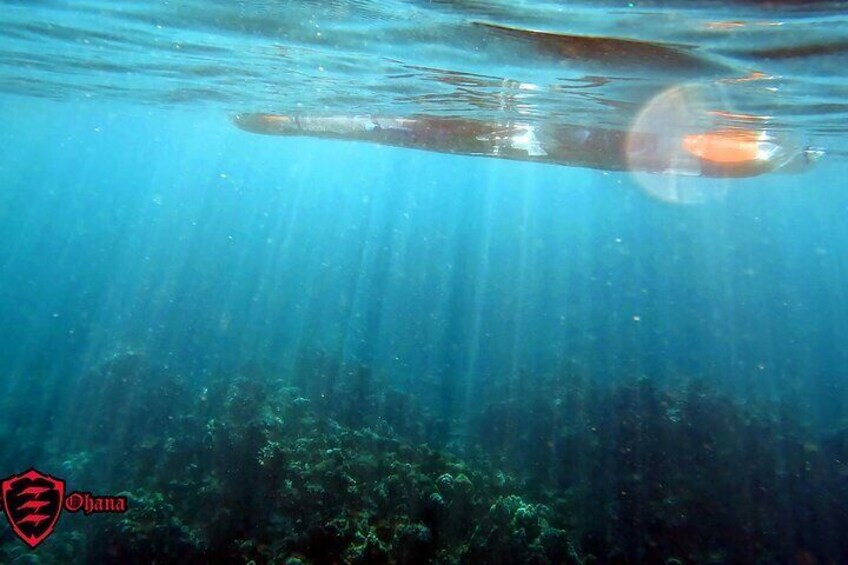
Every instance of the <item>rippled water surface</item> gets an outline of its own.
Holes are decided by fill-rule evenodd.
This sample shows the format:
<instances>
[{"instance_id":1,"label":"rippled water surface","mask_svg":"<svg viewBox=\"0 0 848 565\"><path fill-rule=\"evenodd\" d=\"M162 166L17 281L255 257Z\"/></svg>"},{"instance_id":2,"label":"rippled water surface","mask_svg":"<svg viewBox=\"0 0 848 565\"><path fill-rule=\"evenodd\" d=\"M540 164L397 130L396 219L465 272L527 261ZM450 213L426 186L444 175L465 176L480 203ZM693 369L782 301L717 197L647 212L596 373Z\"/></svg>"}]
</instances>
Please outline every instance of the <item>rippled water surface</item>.
<instances>
[{"instance_id":1,"label":"rippled water surface","mask_svg":"<svg viewBox=\"0 0 848 565\"><path fill-rule=\"evenodd\" d=\"M0 22L0 89L6 92L59 99L118 99L145 104L190 107L205 111L305 112L327 114L431 114L493 119L516 118L625 126L648 99L669 86L693 82L726 85L727 104L716 108L730 123L755 121L774 129L793 129L833 153L845 152L844 134L848 125L848 38L845 3L767 2L731 3L709 2L553 2L366 0L343 2L235 1L3 1Z\"/></svg>"}]
</instances>

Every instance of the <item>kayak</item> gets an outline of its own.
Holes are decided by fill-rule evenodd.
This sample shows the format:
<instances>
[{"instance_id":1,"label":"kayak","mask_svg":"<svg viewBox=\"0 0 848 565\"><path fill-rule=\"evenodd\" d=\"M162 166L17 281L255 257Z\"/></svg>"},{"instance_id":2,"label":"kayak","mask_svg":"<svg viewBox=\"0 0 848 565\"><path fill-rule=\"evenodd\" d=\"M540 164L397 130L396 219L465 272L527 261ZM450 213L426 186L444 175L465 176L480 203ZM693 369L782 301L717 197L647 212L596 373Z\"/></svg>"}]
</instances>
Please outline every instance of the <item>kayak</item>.
<instances>
[{"instance_id":1,"label":"kayak","mask_svg":"<svg viewBox=\"0 0 848 565\"><path fill-rule=\"evenodd\" d=\"M430 116L393 117L379 116L304 116L261 113L245 113L234 116L234 122L239 128L254 133L285 136L299 136L365 142L434 152L515 160L616 171L635 171L653 173L670 173L719 178L750 177L772 172L798 172L808 169L822 153L818 150L789 143L765 131L726 128L668 136L654 132L640 132L562 124L536 124L518 121L490 122L472 119Z\"/></svg>"}]
</instances>

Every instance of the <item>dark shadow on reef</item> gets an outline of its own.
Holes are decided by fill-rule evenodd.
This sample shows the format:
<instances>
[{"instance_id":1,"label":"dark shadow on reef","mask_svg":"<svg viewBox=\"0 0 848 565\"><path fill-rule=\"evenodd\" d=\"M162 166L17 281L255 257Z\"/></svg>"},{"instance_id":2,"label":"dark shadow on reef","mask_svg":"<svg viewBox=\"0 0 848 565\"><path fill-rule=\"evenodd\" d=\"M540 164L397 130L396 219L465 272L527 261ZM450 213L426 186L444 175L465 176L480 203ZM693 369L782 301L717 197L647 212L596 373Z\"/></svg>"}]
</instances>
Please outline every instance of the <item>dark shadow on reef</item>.
<instances>
[{"instance_id":1,"label":"dark shadow on reef","mask_svg":"<svg viewBox=\"0 0 848 565\"><path fill-rule=\"evenodd\" d=\"M69 489L127 495L130 509L125 515L63 515L55 534L33 552L7 533L0 544L2 563L189 563L360 564L755 563L841 563L848 552L848 431L819 438L803 425L790 403L741 405L700 382L661 387L644 378L609 386L573 376L535 379L532 387L490 388L472 413L451 419L445 434L445 409L392 386L365 367L340 364L325 356L312 356L284 379L257 366L192 383L134 353L112 357L65 392L71 399L48 426L39 415L20 416L25 407L7 398L2 408L18 428L0 428L2 444L23 446L2 453L3 470L19 471L21 456L33 457L37 467L66 479ZM24 421L39 422L29 430Z\"/></svg>"}]
</instances>

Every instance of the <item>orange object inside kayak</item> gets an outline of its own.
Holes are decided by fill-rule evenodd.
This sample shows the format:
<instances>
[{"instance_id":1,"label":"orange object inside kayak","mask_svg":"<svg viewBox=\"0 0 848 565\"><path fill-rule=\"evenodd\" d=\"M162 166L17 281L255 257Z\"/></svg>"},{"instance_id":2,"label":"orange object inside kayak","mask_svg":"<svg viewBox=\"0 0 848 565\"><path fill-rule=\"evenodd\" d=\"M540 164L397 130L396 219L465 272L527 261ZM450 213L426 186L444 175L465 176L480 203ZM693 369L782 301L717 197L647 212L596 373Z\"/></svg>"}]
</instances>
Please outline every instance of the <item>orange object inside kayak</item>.
<instances>
[{"instance_id":1,"label":"orange object inside kayak","mask_svg":"<svg viewBox=\"0 0 848 565\"><path fill-rule=\"evenodd\" d=\"M683 146L688 152L702 159L713 162L729 164L751 162L758 159L762 140L762 132L747 130L717 130L701 134L691 134L684 137Z\"/></svg>"}]
</instances>

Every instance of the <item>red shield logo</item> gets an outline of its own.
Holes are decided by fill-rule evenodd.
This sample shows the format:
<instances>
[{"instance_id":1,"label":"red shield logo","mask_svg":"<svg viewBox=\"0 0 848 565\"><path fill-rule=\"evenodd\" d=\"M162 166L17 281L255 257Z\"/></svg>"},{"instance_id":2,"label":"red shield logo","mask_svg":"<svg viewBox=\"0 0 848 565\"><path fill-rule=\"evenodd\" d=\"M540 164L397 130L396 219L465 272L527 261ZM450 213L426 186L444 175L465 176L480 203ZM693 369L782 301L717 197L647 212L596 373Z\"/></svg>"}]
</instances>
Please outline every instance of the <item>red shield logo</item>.
<instances>
[{"instance_id":1,"label":"red shield logo","mask_svg":"<svg viewBox=\"0 0 848 565\"><path fill-rule=\"evenodd\" d=\"M52 533L63 506L65 490L65 482L31 468L26 472L7 478L0 483L3 504L7 518L15 534L33 549Z\"/></svg>"}]
</instances>

